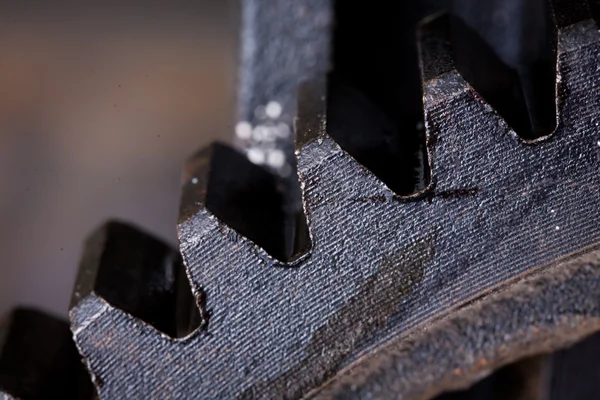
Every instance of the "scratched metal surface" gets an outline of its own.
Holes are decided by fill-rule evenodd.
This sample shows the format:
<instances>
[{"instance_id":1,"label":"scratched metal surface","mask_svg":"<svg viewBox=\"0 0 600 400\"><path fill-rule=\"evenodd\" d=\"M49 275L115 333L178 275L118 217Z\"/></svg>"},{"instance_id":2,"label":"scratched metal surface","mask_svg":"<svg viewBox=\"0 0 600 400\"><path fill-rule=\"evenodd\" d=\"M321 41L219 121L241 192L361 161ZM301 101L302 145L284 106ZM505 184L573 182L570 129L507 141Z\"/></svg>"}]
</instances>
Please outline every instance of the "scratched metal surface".
<instances>
[{"instance_id":1,"label":"scratched metal surface","mask_svg":"<svg viewBox=\"0 0 600 400\"><path fill-rule=\"evenodd\" d=\"M424 329L415 330L386 344L375 352L368 354L306 397L312 399L368 399L372 400L400 398L414 400L430 399L443 392L465 389L500 368L528 357L552 352L579 342L578 346L589 341L578 342L592 334L595 338L600 327L600 249L596 245L542 267L523 277L519 278L497 291L435 320ZM560 384L570 382L567 399L589 399L595 397L587 395L594 386L587 373L592 374L598 370L590 364L580 368L562 368L559 362L552 361L552 368L561 383L550 389L550 397L517 397L516 393L499 395L501 399L533 398L558 399L565 391ZM565 353L581 362L585 358L569 349ZM577 373L578 379L567 379ZM488 399L484 395L472 398ZM519 385L510 383L512 389Z\"/></svg>"},{"instance_id":2,"label":"scratched metal surface","mask_svg":"<svg viewBox=\"0 0 600 400\"><path fill-rule=\"evenodd\" d=\"M313 244L310 255L293 266L276 265L263 250L231 231L200 205L178 224L180 247L196 293L204 292L212 316L207 329L178 340L167 337L91 294L71 310L72 329L77 343L98 385L100 398L298 398L360 358L361 354L428 322L434 316L512 278L597 242L600 238L600 154L597 107L600 96L596 86L600 81L600 35L590 20L560 31L558 66L559 127L552 137L534 145L524 145L453 69L425 82L425 107L433 185L421 198L400 199L335 144L323 131L313 132L298 151L298 167ZM303 121L302 109L298 126L323 127L318 121ZM323 94L315 91L313 102Z\"/></svg>"}]
</instances>

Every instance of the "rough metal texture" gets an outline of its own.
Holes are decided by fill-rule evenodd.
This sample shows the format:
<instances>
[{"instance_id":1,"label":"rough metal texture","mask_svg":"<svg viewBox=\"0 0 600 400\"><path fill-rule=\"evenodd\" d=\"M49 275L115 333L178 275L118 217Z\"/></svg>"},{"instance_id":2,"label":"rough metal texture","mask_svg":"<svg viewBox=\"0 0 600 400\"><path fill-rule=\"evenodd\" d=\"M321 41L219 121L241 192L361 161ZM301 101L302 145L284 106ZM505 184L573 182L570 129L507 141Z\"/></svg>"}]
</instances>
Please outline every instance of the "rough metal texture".
<instances>
[{"instance_id":1,"label":"rough metal texture","mask_svg":"<svg viewBox=\"0 0 600 400\"><path fill-rule=\"evenodd\" d=\"M400 340L396 340L363 359L351 369L340 374L323 388L316 391L310 398L327 398L386 399L395 398L428 399L443 391L464 388L501 366L528 356L551 351L560 347L567 346L600 329L600 298L589 293L600 293L600 253L596 247L588 254L579 254L540 269L525 279L519 278L512 286L450 313L418 330L411 332ZM590 383L582 379L581 388Z\"/></svg>"},{"instance_id":2,"label":"rough metal texture","mask_svg":"<svg viewBox=\"0 0 600 400\"><path fill-rule=\"evenodd\" d=\"M399 198L345 152L325 133L322 83L306 87L300 97L298 169L312 241L311 252L291 267L276 263L266 252L219 221L204 206L201 198L183 207L187 213L178 226L181 250L195 296L205 296L211 318L206 330L198 330L184 339L171 339L93 294L81 299L70 312L75 340L97 382L100 398L300 398L344 369L344 373L310 396L328 398L389 396L393 392L395 398L424 398L452 385L449 380L460 374L467 384L487 370L478 361L481 355L491 367L502 364L536 343L534 327L524 332L522 322L540 321L539 336L551 346L565 344L598 328L599 297L595 296L600 281L596 253L573 265L548 268L559 272L514 286L515 293L499 294L498 307L488 302L473 306L482 318L472 321L468 310L434 326L433 319L541 266L551 264L600 241L599 184L600 138L597 133L600 72L600 35L591 20L560 29L558 53L558 129L550 139L526 146L452 68L451 55L445 52L444 36L424 44L424 96L432 185L418 197ZM202 167L208 160L197 159L198 175L190 174L184 188L184 199L192 184L202 185ZM432 364L439 354L449 354L445 364ZM563 331L558 341L552 332L559 326ZM436 74L429 74L431 61L436 60ZM362 379L370 374L382 373L375 379ZM376 363L387 363L383 373ZM455 357L458 348L465 352Z\"/></svg>"}]
</instances>

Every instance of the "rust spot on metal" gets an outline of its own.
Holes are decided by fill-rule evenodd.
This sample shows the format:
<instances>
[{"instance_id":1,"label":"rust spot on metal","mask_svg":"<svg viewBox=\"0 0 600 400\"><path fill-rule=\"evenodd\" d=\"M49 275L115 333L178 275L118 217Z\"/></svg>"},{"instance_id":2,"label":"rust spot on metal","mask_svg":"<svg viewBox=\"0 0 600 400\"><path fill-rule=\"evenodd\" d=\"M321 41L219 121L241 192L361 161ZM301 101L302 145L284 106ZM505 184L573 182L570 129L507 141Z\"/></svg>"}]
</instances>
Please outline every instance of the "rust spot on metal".
<instances>
[{"instance_id":1,"label":"rust spot on metal","mask_svg":"<svg viewBox=\"0 0 600 400\"><path fill-rule=\"evenodd\" d=\"M483 359L478 360L476 364L476 365L478 368L482 368L486 366L488 363L486 359L485 358L481 358Z\"/></svg>"}]
</instances>

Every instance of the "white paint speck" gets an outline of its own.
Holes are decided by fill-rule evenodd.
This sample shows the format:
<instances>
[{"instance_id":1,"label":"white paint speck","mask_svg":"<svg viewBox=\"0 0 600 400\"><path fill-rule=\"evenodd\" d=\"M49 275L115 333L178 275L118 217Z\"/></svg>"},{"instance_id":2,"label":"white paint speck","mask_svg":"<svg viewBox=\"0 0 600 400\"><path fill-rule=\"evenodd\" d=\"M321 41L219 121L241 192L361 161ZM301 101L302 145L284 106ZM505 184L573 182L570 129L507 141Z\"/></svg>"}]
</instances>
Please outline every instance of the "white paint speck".
<instances>
[{"instance_id":1,"label":"white paint speck","mask_svg":"<svg viewBox=\"0 0 600 400\"><path fill-rule=\"evenodd\" d=\"M285 155L283 151L276 149L269 151L267 159L267 163L271 166L276 169L280 168L284 165L285 161Z\"/></svg>"},{"instance_id":2,"label":"white paint speck","mask_svg":"<svg viewBox=\"0 0 600 400\"><path fill-rule=\"evenodd\" d=\"M597 144L600 148L600 139L598 142L597 140Z\"/></svg>"},{"instance_id":3,"label":"white paint speck","mask_svg":"<svg viewBox=\"0 0 600 400\"><path fill-rule=\"evenodd\" d=\"M252 138L256 141L262 141L265 136L267 128L268 127L266 127L262 125L257 125L252 131Z\"/></svg>"},{"instance_id":4,"label":"white paint speck","mask_svg":"<svg viewBox=\"0 0 600 400\"><path fill-rule=\"evenodd\" d=\"M263 140L268 141L266 142L271 142L275 141L278 135L277 127L273 126L267 126L263 133Z\"/></svg>"},{"instance_id":5,"label":"white paint speck","mask_svg":"<svg viewBox=\"0 0 600 400\"><path fill-rule=\"evenodd\" d=\"M555 213L555 211L556 210L552 209L551 208L550 213Z\"/></svg>"},{"instance_id":6,"label":"white paint speck","mask_svg":"<svg viewBox=\"0 0 600 400\"><path fill-rule=\"evenodd\" d=\"M266 114L269 118L274 119L279 118L282 112L282 108L281 104L275 101L270 101L265 108Z\"/></svg>"},{"instance_id":7,"label":"white paint speck","mask_svg":"<svg viewBox=\"0 0 600 400\"><path fill-rule=\"evenodd\" d=\"M252 148L248 150L247 156L250 161L255 164L259 165L264 164L265 160L265 152L260 149L256 148Z\"/></svg>"},{"instance_id":8,"label":"white paint speck","mask_svg":"<svg viewBox=\"0 0 600 400\"><path fill-rule=\"evenodd\" d=\"M555 230L557 231L561 229L560 228L559 226L555 226Z\"/></svg>"},{"instance_id":9,"label":"white paint speck","mask_svg":"<svg viewBox=\"0 0 600 400\"><path fill-rule=\"evenodd\" d=\"M236 136L241 139L244 140L250 139L252 135L252 128L251 124L245 121L242 121L236 124L235 130Z\"/></svg>"},{"instance_id":10,"label":"white paint speck","mask_svg":"<svg viewBox=\"0 0 600 400\"><path fill-rule=\"evenodd\" d=\"M198 179L195 177L191 180L192 184L196 184L198 183Z\"/></svg>"}]
</instances>

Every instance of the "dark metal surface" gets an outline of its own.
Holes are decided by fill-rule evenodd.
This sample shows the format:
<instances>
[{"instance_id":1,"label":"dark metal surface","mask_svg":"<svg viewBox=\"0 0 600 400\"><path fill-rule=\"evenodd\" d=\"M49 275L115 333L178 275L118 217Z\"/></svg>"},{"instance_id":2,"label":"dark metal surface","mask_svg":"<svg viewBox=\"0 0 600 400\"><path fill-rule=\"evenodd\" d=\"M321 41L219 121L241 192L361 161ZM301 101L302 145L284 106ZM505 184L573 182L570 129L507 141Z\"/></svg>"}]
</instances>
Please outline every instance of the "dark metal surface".
<instances>
[{"instance_id":1,"label":"dark metal surface","mask_svg":"<svg viewBox=\"0 0 600 400\"><path fill-rule=\"evenodd\" d=\"M547 355L540 355L527 358L499 369L489 376L478 382L467 390L450 392L434 398L436 400L501 400L505 399L522 400L544 400L548 398L548 385L552 371L551 370L551 357Z\"/></svg>"},{"instance_id":2,"label":"dark metal surface","mask_svg":"<svg viewBox=\"0 0 600 400\"><path fill-rule=\"evenodd\" d=\"M423 190L429 183L430 175L426 155L422 95L417 46L417 26L423 18L448 6L448 0L433 0L406 2L375 1L366 8L364 2L355 0L337 0L335 4L335 20L332 44L333 68L328 76L327 99L327 133L350 155L376 175L396 194L407 195Z\"/></svg>"},{"instance_id":3,"label":"dark metal surface","mask_svg":"<svg viewBox=\"0 0 600 400\"><path fill-rule=\"evenodd\" d=\"M493 0L482 2L467 0L454 0L450 21L452 42L458 70L463 76L488 103L495 108L511 127L525 140L535 140L551 134L556 127L556 103L555 98L556 66L556 35L553 31L552 17L547 0Z\"/></svg>"},{"instance_id":4,"label":"dark metal surface","mask_svg":"<svg viewBox=\"0 0 600 400\"><path fill-rule=\"evenodd\" d=\"M437 397L436 400L473 400L496 399L535 400L589 400L597 398L600 388L600 368L598 368L598 358L600 354L600 333L596 333L569 348L550 353L529 357L501 368L466 390L449 392Z\"/></svg>"},{"instance_id":5,"label":"dark metal surface","mask_svg":"<svg viewBox=\"0 0 600 400\"><path fill-rule=\"evenodd\" d=\"M302 213L301 195L296 176L296 162L294 154L294 128L297 112L297 89L301 82L323 76L330 69L330 33L332 22L331 0L303 0L299 1L279 0L266 2L258 0L241 0L240 5L240 46L235 133L237 146L247 157L250 163L263 167L274 175L272 187L263 189L272 193L279 191L283 197L274 204L276 214L280 212L285 221L281 231L271 235L281 235L282 246L273 253L285 262L294 259L306 252L305 240L297 240L298 231L305 235L306 223ZM263 196L272 197L258 192L256 196L259 202ZM258 242L266 248L270 245Z\"/></svg>"},{"instance_id":6,"label":"dark metal surface","mask_svg":"<svg viewBox=\"0 0 600 400\"><path fill-rule=\"evenodd\" d=\"M13 311L0 325L0 400L40 400L45 399L90 400L95 399L94 389L71 337L68 323L32 309L19 308Z\"/></svg>"},{"instance_id":7,"label":"dark metal surface","mask_svg":"<svg viewBox=\"0 0 600 400\"><path fill-rule=\"evenodd\" d=\"M95 232L86 242L84 256L81 261L72 300L73 306L86 297L92 295L98 296L111 305L124 311L152 326L162 333L171 337L184 337L202 325L202 320L196 304L201 300L201 296L193 297L179 253L156 238L135 228L116 221L110 221Z\"/></svg>"},{"instance_id":8,"label":"dark metal surface","mask_svg":"<svg viewBox=\"0 0 600 400\"><path fill-rule=\"evenodd\" d=\"M101 398L355 398L423 398L473 382L492 369L528 354L564 346L598 329L600 298L589 294L600 290L600 273L596 245L600 239L599 188L600 138L597 134L599 93L600 35L593 21L582 11L583 18L571 18L564 1L554 1L558 20L557 55L558 128L550 138L527 146L456 70L447 20L440 18L424 27L421 48L426 135L431 184L415 196L399 196L347 153L326 133L326 76L300 87L296 122L298 171L312 246L307 254L285 265L264 244L251 242L257 224L243 236L224 223L209 205L209 198L225 193L226 186L211 187L214 152L201 152L187 164L178 231L184 263L204 324L185 338L171 338L115 305L95 290L79 296L70 311L72 334L96 381ZM294 102L286 97L279 99L285 110ZM257 101L247 112L271 99L269 95Z\"/></svg>"},{"instance_id":9,"label":"dark metal surface","mask_svg":"<svg viewBox=\"0 0 600 400\"><path fill-rule=\"evenodd\" d=\"M599 370L597 366L598 354L600 350L600 334L596 333L571 347L552 353L546 353L525 358L496 370L467 389L450 391L434 398L437 400L559 400L563 399L576 400L591 400L597 397L600 382L598 378ZM457 369L453 371L454 379L454 385L463 384L461 377L462 371ZM484 373L482 369L489 369L488 359L480 358L477 362L481 368L480 373ZM387 394L390 399L394 397L395 392ZM535 326L533 330L539 331L539 327ZM339 397L357 397L351 395Z\"/></svg>"},{"instance_id":10,"label":"dark metal surface","mask_svg":"<svg viewBox=\"0 0 600 400\"><path fill-rule=\"evenodd\" d=\"M600 328L600 301L589 293L598 293L600 286L600 262L598 248L583 251L541 268L529 276L519 277L505 287L441 315L434 320L379 349L376 353L367 355L316 392L310 398L354 398L387 399L391 398L428 399L444 391L465 388L481 379L496 369L520 359L571 345Z\"/></svg>"}]
</instances>

